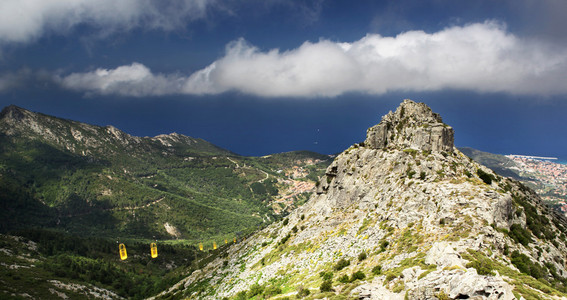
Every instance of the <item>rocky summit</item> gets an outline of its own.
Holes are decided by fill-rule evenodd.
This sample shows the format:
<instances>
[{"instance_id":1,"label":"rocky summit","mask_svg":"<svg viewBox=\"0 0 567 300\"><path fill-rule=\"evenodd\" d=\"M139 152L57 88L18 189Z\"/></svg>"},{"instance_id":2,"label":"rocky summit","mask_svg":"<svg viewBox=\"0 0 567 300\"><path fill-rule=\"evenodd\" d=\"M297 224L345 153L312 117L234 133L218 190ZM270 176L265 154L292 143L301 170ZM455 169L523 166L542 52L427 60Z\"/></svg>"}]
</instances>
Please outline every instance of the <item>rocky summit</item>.
<instances>
[{"instance_id":1,"label":"rocky summit","mask_svg":"<svg viewBox=\"0 0 567 300\"><path fill-rule=\"evenodd\" d=\"M168 296L176 295L200 299L249 298L374 299L564 299L567 281L565 221L551 211L532 190L513 180L499 176L466 156L453 146L453 129L425 104L404 100L396 111L385 115L379 124L368 129L366 140L349 148L337 156L317 185L317 191L306 204L292 212L287 218L260 231L232 246L212 251L196 270L170 290Z\"/></svg>"},{"instance_id":2,"label":"rocky summit","mask_svg":"<svg viewBox=\"0 0 567 300\"><path fill-rule=\"evenodd\" d=\"M410 100L406 99L394 113L391 112L382 118L380 123L368 129L365 144L374 149L380 149L388 147L399 148L403 148L427 151L443 151L452 152L454 147L454 134L453 129L442 122L442 118L423 103L416 103Z\"/></svg>"}]
</instances>

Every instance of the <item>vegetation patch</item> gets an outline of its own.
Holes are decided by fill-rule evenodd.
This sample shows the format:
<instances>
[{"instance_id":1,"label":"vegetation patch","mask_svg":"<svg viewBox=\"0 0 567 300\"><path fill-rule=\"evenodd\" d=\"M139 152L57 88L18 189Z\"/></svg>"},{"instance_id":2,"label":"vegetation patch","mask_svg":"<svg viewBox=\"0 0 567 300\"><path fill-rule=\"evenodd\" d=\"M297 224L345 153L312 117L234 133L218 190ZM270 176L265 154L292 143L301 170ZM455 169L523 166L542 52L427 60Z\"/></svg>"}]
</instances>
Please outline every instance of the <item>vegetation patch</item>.
<instances>
[{"instance_id":1,"label":"vegetation patch","mask_svg":"<svg viewBox=\"0 0 567 300\"><path fill-rule=\"evenodd\" d=\"M402 274L403 270L413 267L418 266L423 270L436 270L438 265L430 264L426 264L425 259L426 253L420 252L414 257L407 258L401 261L398 267L396 267L385 272L386 276L386 283L398 277ZM380 270L381 272L381 267Z\"/></svg>"},{"instance_id":2,"label":"vegetation patch","mask_svg":"<svg viewBox=\"0 0 567 300\"><path fill-rule=\"evenodd\" d=\"M297 288L297 297L299 298L303 298L309 296L311 293L309 289L302 286L301 286Z\"/></svg>"},{"instance_id":3,"label":"vegetation patch","mask_svg":"<svg viewBox=\"0 0 567 300\"><path fill-rule=\"evenodd\" d=\"M481 168L477 169L477 174L481 180L485 183L489 185L491 185L492 181L496 180L495 176L491 174L484 172Z\"/></svg>"},{"instance_id":4,"label":"vegetation patch","mask_svg":"<svg viewBox=\"0 0 567 300\"><path fill-rule=\"evenodd\" d=\"M338 279L339 282L344 283L349 283L350 281L349 276L345 274L345 275L340 276Z\"/></svg>"},{"instance_id":5,"label":"vegetation patch","mask_svg":"<svg viewBox=\"0 0 567 300\"><path fill-rule=\"evenodd\" d=\"M379 265L376 266L372 268L374 269L371 270L374 275L380 275L382 271L382 267Z\"/></svg>"},{"instance_id":6,"label":"vegetation patch","mask_svg":"<svg viewBox=\"0 0 567 300\"><path fill-rule=\"evenodd\" d=\"M402 232L401 236L398 240L398 251L403 251L407 249L408 253L415 251L415 250L419 244L423 243L424 238L423 237L423 236L417 233L413 233L412 229L408 227ZM419 231L421 228L421 224L414 230Z\"/></svg>"},{"instance_id":7,"label":"vegetation patch","mask_svg":"<svg viewBox=\"0 0 567 300\"><path fill-rule=\"evenodd\" d=\"M565 285L565 279L560 277L552 278L551 282L543 278L537 279L529 275L520 273L497 261L491 259L481 252L470 249L469 248L468 253L461 253L463 258L472 262L477 261L476 266L481 267L485 270L490 272L497 271L500 275L509 277L512 280L509 282L515 286L514 291L526 299L542 299L541 295L534 290L540 291L545 294L563 297L567 297ZM532 268L536 268L533 262L527 262L531 260L526 255L525 257L518 253L514 255L515 259L513 260L519 265L523 265L524 270L531 272Z\"/></svg>"},{"instance_id":8,"label":"vegetation patch","mask_svg":"<svg viewBox=\"0 0 567 300\"><path fill-rule=\"evenodd\" d=\"M320 291L323 292L328 292L332 291L332 280L324 280L320 287Z\"/></svg>"},{"instance_id":9,"label":"vegetation patch","mask_svg":"<svg viewBox=\"0 0 567 300\"><path fill-rule=\"evenodd\" d=\"M506 231L506 232L514 241L523 245L526 246L533 241L529 232L520 225L518 224L514 224L510 226L510 231Z\"/></svg>"},{"instance_id":10,"label":"vegetation patch","mask_svg":"<svg viewBox=\"0 0 567 300\"><path fill-rule=\"evenodd\" d=\"M303 242L299 244L289 246L285 247L287 246L283 244L280 245L271 252L268 254L259 262L254 266L256 266L262 262L266 265L268 265L279 259L282 256L293 251L302 252L309 248L311 245L311 241L306 241L308 242Z\"/></svg>"},{"instance_id":11,"label":"vegetation patch","mask_svg":"<svg viewBox=\"0 0 567 300\"><path fill-rule=\"evenodd\" d=\"M526 215L526 225L535 236L541 239L554 240L556 236L550 228L550 224L549 219L542 214L538 213L537 208L531 204L527 200L522 197L518 195L513 196L514 201L518 206L522 207Z\"/></svg>"},{"instance_id":12,"label":"vegetation patch","mask_svg":"<svg viewBox=\"0 0 567 300\"><path fill-rule=\"evenodd\" d=\"M332 279L334 274L332 273L334 272L323 272L325 271L319 273L319 274L322 279L326 281Z\"/></svg>"},{"instance_id":13,"label":"vegetation patch","mask_svg":"<svg viewBox=\"0 0 567 300\"><path fill-rule=\"evenodd\" d=\"M406 176L410 179L414 178L413 177L416 173L417 172L409 168L408 169L406 172Z\"/></svg>"},{"instance_id":14,"label":"vegetation patch","mask_svg":"<svg viewBox=\"0 0 567 300\"><path fill-rule=\"evenodd\" d=\"M413 149L409 148L408 149L404 149L403 152L410 154L414 159L418 153L418 150Z\"/></svg>"},{"instance_id":15,"label":"vegetation patch","mask_svg":"<svg viewBox=\"0 0 567 300\"><path fill-rule=\"evenodd\" d=\"M512 252L511 257L511 261L514 266L520 270L520 272L527 274L537 279L543 278L547 272L541 265L532 262L529 257L525 255L520 253L517 250Z\"/></svg>"},{"instance_id":16,"label":"vegetation patch","mask_svg":"<svg viewBox=\"0 0 567 300\"><path fill-rule=\"evenodd\" d=\"M405 289L405 285L403 281L401 280L400 280L393 286L392 291L392 292L396 293L400 293L401 292Z\"/></svg>"},{"instance_id":17,"label":"vegetation patch","mask_svg":"<svg viewBox=\"0 0 567 300\"><path fill-rule=\"evenodd\" d=\"M380 249L379 250L380 253L385 251L386 249L389 245L389 241L388 241L384 239L385 240L381 240L381 242L379 244Z\"/></svg>"},{"instance_id":18,"label":"vegetation patch","mask_svg":"<svg viewBox=\"0 0 567 300\"><path fill-rule=\"evenodd\" d=\"M372 223L373 225L372 219L370 218L365 218L363 221L362 225L359 228L357 232L357 235L359 235L365 231Z\"/></svg>"},{"instance_id":19,"label":"vegetation patch","mask_svg":"<svg viewBox=\"0 0 567 300\"><path fill-rule=\"evenodd\" d=\"M342 258L334 265L334 270L339 271L350 265L350 260L349 260Z\"/></svg>"},{"instance_id":20,"label":"vegetation patch","mask_svg":"<svg viewBox=\"0 0 567 300\"><path fill-rule=\"evenodd\" d=\"M366 276L361 270L357 271L352 274L351 273L350 282L353 282L357 280L362 280L366 278Z\"/></svg>"}]
</instances>

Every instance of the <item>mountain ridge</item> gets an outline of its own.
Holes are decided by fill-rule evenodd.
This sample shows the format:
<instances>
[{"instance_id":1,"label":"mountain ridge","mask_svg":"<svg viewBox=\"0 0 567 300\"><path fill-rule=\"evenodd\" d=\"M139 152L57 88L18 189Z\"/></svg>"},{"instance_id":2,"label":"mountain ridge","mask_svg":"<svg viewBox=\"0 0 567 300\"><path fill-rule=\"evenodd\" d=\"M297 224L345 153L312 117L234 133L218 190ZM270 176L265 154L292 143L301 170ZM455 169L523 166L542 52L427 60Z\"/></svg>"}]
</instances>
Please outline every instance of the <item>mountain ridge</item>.
<instances>
[{"instance_id":1,"label":"mountain ridge","mask_svg":"<svg viewBox=\"0 0 567 300\"><path fill-rule=\"evenodd\" d=\"M317 298L354 297L362 299L512 299L565 298L566 271L564 255L567 251L564 219L556 217L534 192L520 183L494 174L490 169L475 162L453 147L452 128L443 125L439 118L432 118L425 106L405 99L395 113L390 113L377 125L367 131L367 141L352 146L337 156L320 180L317 191L306 204L293 211L285 220L273 224L211 258L212 262L202 269L194 272L169 290L169 294L200 299L232 298L237 299L252 298L257 295L278 299L292 296ZM413 116L425 112L429 115Z\"/></svg>"},{"instance_id":2,"label":"mountain ridge","mask_svg":"<svg viewBox=\"0 0 567 300\"><path fill-rule=\"evenodd\" d=\"M109 143L118 142L128 145L130 144L141 146L145 146L145 150L152 146L156 147L158 143L167 148L184 145L188 146L194 144L214 154L237 155L230 151L223 149L204 140L183 135L177 133L165 134L161 134L154 137L139 137L130 135L122 131L111 125L102 126L92 125L71 120L33 112L17 106L12 105L3 109L0 113L0 128L7 136L22 135L28 135L42 138L56 145L65 147L68 150L77 154L86 155L95 148L104 148L104 141ZM71 139L79 143L85 144L88 149L80 151L76 145L62 142ZM102 141L93 139L91 135L103 134L104 138ZM143 145L143 142L149 142L149 145ZM105 152L107 155L112 153Z\"/></svg>"}]
</instances>

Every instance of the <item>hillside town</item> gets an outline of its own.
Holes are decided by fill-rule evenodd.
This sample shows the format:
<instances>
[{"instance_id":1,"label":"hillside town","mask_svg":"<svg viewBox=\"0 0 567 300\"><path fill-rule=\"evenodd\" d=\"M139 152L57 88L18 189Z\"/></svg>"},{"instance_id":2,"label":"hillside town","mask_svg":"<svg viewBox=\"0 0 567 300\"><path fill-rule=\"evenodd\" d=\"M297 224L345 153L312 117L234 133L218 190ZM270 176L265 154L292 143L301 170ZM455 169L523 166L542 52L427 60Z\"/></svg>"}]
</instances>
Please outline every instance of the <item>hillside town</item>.
<instances>
[{"instance_id":1,"label":"hillside town","mask_svg":"<svg viewBox=\"0 0 567 300\"><path fill-rule=\"evenodd\" d=\"M554 162L554 159L529 156L515 155L506 155L516 163L516 167L512 168L523 178L523 181L527 181L532 188L548 203L559 206L562 212L567 213L567 165Z\"/></svg>"}]
</instances>

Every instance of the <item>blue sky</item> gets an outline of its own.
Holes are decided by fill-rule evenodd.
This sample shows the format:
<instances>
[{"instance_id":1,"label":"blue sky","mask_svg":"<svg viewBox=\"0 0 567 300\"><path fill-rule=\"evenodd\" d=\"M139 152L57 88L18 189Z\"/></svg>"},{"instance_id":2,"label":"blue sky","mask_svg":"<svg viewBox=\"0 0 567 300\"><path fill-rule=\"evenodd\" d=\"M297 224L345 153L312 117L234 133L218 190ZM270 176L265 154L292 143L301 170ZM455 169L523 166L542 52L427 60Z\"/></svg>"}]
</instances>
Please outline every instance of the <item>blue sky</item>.
<instances>
[{"instance_id":1,"label":"blue sky","mask_svg":"<svg viewBox=\"0 0 567 300\"><path fill-rule=\"evenodd\" d=\"M405 98L427 103L456 129L456 146L467 146L495 153L567 157L567 81L567 22L564 18L567 2L562 0L489 0L467 1L441 0L354 1L206 0L163 1L153 0L5 0L0 3L0 107L14 104L35 111L98 125L113 125L133 135L146 136L175 132L202 138L240 154L257 155L304 149L325 153L336 153L365 138L366 129L379 122L382 115L395 108Z\"/></svg>"}]
</instances>

